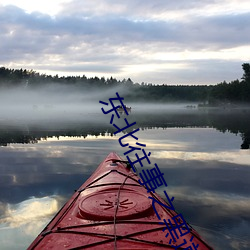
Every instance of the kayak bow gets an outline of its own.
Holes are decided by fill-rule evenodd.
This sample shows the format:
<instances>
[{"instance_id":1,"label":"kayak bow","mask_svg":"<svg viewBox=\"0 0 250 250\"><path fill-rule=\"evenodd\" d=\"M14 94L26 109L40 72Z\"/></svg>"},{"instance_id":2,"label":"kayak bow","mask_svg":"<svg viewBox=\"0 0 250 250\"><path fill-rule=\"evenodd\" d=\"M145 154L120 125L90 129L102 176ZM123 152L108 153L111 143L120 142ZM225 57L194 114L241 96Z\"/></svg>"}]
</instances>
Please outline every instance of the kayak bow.
<instances>
[{"instance_id":1,"label":"kayak bow","mask_svg":"<svg viewBox=\"0 0 250 250\"><path fill-rule=\"evenodd\" d=\"M166 236L168 231L165 225L161 224L152 206L152 199L147 198L149 197L156 199L161 203L168 204L155 193L149 192L144 187L139 184L137 176L116 153L110 153L91 176L74 194L71 198L37 237L28 249L99 249L159 249L189 249L208 250L212 249L190 225L188 225L190 232L182 236L184 228L177 230L176 242L170 240L172 235ZM155 202L155 208L161 218L167 221L178 214L174 211L166 208ZM181 244L186 241L187 245Z\"/></svg>"}]
</instances>

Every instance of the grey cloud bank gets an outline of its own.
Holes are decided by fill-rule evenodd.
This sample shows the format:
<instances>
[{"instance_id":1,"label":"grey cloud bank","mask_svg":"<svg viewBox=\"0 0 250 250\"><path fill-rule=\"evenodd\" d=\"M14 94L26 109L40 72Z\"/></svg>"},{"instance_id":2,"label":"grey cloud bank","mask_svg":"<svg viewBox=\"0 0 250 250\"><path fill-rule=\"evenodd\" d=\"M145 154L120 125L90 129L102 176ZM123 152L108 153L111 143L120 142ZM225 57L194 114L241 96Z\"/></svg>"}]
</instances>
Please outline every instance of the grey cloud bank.
<instances>
[{"instance_id":1,"label":"grey cloud bank","mask_svg":"<svg viewBox=\"0 0 250 250\"><path fill-rule=\"evenodd\" d=\"M53 17L44 13L36 12L28 13L22 9L12 5L0 6L0 64L6 67L21 68L26 68L53 74L99 76L123 78L131 77L134 81L171 84L213 84L225 80L229 81L241 77L241 63L250 60L249 52L250 46L250 11L241 11L234 13L229 11L222 11L212 15L212 7L217 8L220 4L223 8L224 1L201 1L179 1L175 3L171 1L126 1L126 3L118 3L112 0L100 1L92 1L72 1L65 4L63 10ZM211 8L210 12L205 10Z\"/></svg>"}]
</instances>

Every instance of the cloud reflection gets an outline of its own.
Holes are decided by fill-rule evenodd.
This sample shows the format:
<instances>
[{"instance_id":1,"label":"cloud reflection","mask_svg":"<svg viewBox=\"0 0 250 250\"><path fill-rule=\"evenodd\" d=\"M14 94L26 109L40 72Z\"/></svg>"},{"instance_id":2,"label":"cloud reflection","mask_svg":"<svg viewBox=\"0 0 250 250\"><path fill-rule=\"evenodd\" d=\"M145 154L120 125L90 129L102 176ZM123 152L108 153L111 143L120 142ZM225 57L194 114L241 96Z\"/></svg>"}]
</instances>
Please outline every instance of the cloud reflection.
<instances>
[{"instance_id":1,"label":"cloud reflection","mask_svg":"<svg viewBox=\"0 0 250 250\"><path fill-rule=\"evenodd\" d=\"M183 212L186 220L192 224L207 228L216 231L208 242L215 242L215 249L250 249L242 245L250 246L248 242L250 227L249 170L248 166L249 158L248 151L235 150L235 145L241 139L229 133L221 133L213 129L204 129L192 128L184 129L174 128L172 129L152 129L138 132L139 142L147 144L147 151L152 151L151 163L157 163L162 171L169 186L166 189L170 195L174 196L177 211ZM29 245L30 243L50 219L53 213L59 209L58 196L50 196L55 193L64 196L67 200L71 195L73 190L81 185L91 174L110 151L116 151L122 156L126 149L121 147L118 142L119 135L115 137L88 137L84 138L72 137L60 137L60 140L54 138L31 145L12 144L7 148L3 148L0 154L1 179L0 186L1 190L0 200L5 202L0 205L0 211L3 215L0 219L0 242L12 249L22 249ZM223 233L225 237L216 243L219 233ZM133 139L128 139L132 146L137 141ZM43 198L26 199L32 195ZM15 245L11 245L13 240L15 234Z\"/></svg>"},{"instance_id":2,"label":"cloud reflection","mask_svg":"<svg viewBox=\"0 0 250 250\"><path fill-rule=\"evenodd\" d=\"M158 159L178 159L189 160L210 161L216 161L225 162L249 166L250 158L249 151L236 150L235 151L231 151L211 152L192 152L172 151L165 151L155 152L153 156Z\"/></svg>"},{"instance_id":3,"label":"cloud reflection","mask_svg":"<svg viewBox=\"0 0 250 250\"><path fill-rule=\"evenodd\" d=\"M182 211L183 214L186 221L192 224L205 239L213 245L214 249L249 249L250 245L249 231L250 229L250 217L249 213L250 209L250 198L245 196L234 194L224 193L217 191L207 191L197 188L195 190L187 186L179 187L172 187L170 186L167 188L168 194L175 197L175 207L177 211ZM163 192L161 192L162 197L164 197ZM205 229L203 225L207 225Z\"/></svg>"},{"instance_id":4,"label":"cloud reflection","mask_svg":"<svg viewBox=\"0 0 250 250\"><path fill-rule=\"evenodd\" d=\"M37 198L33 197L27 200L21 202L17 204L3 204L0 207L3 214L0 218L0 235L1 249L25 249L34 239L41 231L62 205L62 202L64 202L61 197L57 196L45 196L47 197Z\"/></svg>"},{"instance_id":5,"label":"cloud reflection","mask_svg":"<svg viewBox=\"0 0 250 250\"><path fill-rule=\"evenodd\" d=\"M40 221L44 218L49 217L59 210L59 204L55 196L47 197L49 196L41 198L36 198L34 197L17 204L7 204L5 212L5 216L0 219L0 224L4 224L4 225L12 228L19 227L25 224L27 226L25 230L26 234L34 235L33 226L37 226L35 222Z\"/></svg>"},{"instance_id":6,"label":"cloud reflection","mask_svg":"<svg viewBox=\"0 0 250 250\"><path fill-rule=\"evenodd\" d=\"M186 186L178 187L173 187L169 186L168 189L170 194L180 201L187 203L194 203L200 206L208 206L212 207L215 206L221 208L216 212L216 216L228 215L230 214L236 216L244 215L250 219L249 210L250 212L250 197L248 197L231 193L226 194L218 191L207 191L199 189L195 191L190 188Z\"/></svg>"}]
</instances>

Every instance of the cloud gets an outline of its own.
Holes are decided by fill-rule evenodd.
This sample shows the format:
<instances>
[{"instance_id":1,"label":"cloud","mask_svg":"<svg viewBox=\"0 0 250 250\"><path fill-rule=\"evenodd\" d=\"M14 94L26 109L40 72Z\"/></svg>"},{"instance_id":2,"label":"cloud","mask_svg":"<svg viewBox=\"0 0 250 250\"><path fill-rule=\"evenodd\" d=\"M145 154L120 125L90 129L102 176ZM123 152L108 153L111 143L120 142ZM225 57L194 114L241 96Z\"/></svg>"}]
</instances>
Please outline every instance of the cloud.
<instances>
[{"instance_id":1,"label":"cloud","mask_svg":"<svg viewBox=\"0 0 250 250\"><path fill-rule=\"evenodd\" d=\"M106 0L102 1L94 0L87 0L83 2L78 0L74 0L64 4L65 8L60 12L66 15L75 15L91 17L94 16L120 16L125 17L130 16L131 18L145 20L166 18L171 20L173 18L182 18L193 14L198 15L207 11L216 7L221 9L225 9L225 5L228 6L227 10L232 9L229 4L234 1L227 1L223 0L217 1L210 1L206 0L204 1L192 0L188 1L182 0L176 1L172 1L154 0L156 1L147 0L143 1L139 0L128 0L125 2L118 2L114 0ZM247 3L247 0L243 0L242 3Z\"/></svg>"},{"instance_id":2,"label":"cloud","mask_svg":"<svg viewBox=\"0 0 250 250\"><path fill-rule=\"evenodd\" d=\"M20 44L20 37L29 42L26 47L33 45L46 47L63 48L69 49L76 44L78 45L74 47L80 47L81 43L90 44L94 47L96 45L108 43L110 45L149 43L162 42L167 45L173 43L178 46L193 49L203 47L203 48L215 45L220 47L239 46L248 44L250 34L246 33L243 40L240 34L249 29L248 24L250 20L250 13L235 15L225 15L213 17L196 17L188 22L160 20L137 20L126 17L113 16L95 17L86 18L78 16L58 16L54 18L39 12L28 14L18 8L12 6L8 6L3 8L2 15L3 27L12 42L13 38L19 38L19 46ZM25 39L26 37L31 39Z\"/></svg>"},{"instance_id":3,"label":"cloud","mask_svg":"<svg viewBox=\"0 0 250 250\"><path fill-rule=\"evenodd\" d=\"M214 83L226 80L233 80L240 77L240 66L243 61L250 60L246 55L242 59L240 48L249 46L250 34L249 26L250 18L250 13L237 6L233 12L234 1L188 1L147 1L133 1L119 2L111 0L101 1L76 1L66 2L61 12L54 16L36 11L29 13L19 7L8 5L0 7L0 37L1 41L0 50L1 55L0 63L6 66L31 68L44 72L51 72L81 74L87 73L100 76L114 76L120 79L130 77L136 81L150 81L154 83L165 83L166 78L170 83L182 82ZM229 58L227 48L235 51L233 59ZM232 64L239 65L238 69L231 70ZM211 67L222 63L224 67ZM247 2L243 0L243 7L247 6ZM209 66L203 67L204 63ZM204 75L199 73L205 71ZM194 67L198 71L193 71Z\"/></svg>"}]
</instances>

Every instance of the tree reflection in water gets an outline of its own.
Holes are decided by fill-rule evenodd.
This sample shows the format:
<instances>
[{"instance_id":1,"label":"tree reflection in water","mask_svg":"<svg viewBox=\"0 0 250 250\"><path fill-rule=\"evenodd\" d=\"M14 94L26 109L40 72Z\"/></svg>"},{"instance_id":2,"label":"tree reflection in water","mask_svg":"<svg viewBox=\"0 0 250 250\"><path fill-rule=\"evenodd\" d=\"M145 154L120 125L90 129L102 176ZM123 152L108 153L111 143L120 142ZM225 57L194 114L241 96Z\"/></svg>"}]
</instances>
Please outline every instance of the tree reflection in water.
<instances>
[{"instance_id":1,"label":"tree reflection in water","mask_svg":"<svg viewBox=\"0 0 250 250\"><path fill-rule=\"evenodd\" d=\"M250 110L247 109L243 110L214 110L203 109L199 110L185 110L178 112L165 111L163 110L156 112L149 111L147 112L132 112L129 116L129 121L136 121L136 126L143 130L150 128L164 128L207 127L216 129L224 133L225 131L242 136L242 143L238 148L245 149L249 149L250 143ZM61 122L51 121L46 124L29 125L29 123L21 126L17 125L0 124L0 146L6 146L12 143L20 143L24 144L29 143L36 143L40 140L49 138L62 136L75 137L85 137L89 135L94 135L96 136L103 135L107 132L113 135L115 129L104 119L102 123L89 123L78 121L63 123ZM123 122L123 119L115 121L117 125ZM126 117L123 113L122 117Z\"/></svg>"}]
</instances>

